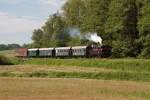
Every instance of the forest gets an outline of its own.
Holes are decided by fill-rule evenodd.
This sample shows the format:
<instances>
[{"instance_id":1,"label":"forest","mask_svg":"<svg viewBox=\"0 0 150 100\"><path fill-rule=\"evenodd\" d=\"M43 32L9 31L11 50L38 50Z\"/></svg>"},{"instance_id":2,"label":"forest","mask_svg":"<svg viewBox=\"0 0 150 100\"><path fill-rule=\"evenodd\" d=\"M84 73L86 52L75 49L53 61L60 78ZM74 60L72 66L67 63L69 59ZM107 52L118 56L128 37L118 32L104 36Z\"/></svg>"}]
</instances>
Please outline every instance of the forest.
<instances>
[{"instance_id":1,"label":"forest","mask_svg":"<svg viewBox=\"0 0 150 100\"><path fill-rule=\"evenodd\" d=\"M4 44L0 44L0 51L9 50L17 49L18 48L25 47L25 45L22 46L18 44L7 44L9 45Z\"/></svg>"},{"instance_id":2,"label":"forest","mask_svg":"<svg viewBox=\"0 0 150 100\"><path fill-rule=\"evenodd\" d=\"M69 46L86 45L90 42L84 37L88 34L91 33L96 33L103 38L103 45L108 45L112 46L112 57L117 58L129 57L144 58L150 58L150 0L67 0L67 2L63 5L62 9L55 14L49 16L49 17L45 23L41 28L37 29L34 30L33 33L32 37L33 43L28 46L31 47L36 47L34 48L46 47Z\"/></svg>"}]
</instances>

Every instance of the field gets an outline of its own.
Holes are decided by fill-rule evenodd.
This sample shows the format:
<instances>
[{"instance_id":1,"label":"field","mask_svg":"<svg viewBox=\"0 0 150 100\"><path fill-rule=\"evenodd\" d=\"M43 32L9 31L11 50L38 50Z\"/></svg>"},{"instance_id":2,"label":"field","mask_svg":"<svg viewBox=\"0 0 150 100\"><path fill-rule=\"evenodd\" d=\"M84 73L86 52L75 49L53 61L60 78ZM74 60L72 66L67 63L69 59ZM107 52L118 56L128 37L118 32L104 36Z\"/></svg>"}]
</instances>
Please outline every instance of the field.
<instances>
[{"instance_id":1,"label":"field","mask_svg":"<svg viewBox=\"0 0 150 100\"><path fill-rule=\"evenodd\" d=\"M36 58L34 59L28 59L13 61L14 62L17 64L13 66L8 66L0 67L0 76L3 77L38 77L57 78L75 78L94 79L115 80L120 80L139 81L145 81L149 82L150 80L150 60L138 59L86 59L82 58L76 59L47 59L43 58L43 59Z\"/></svg>"},{"instance_id":2,"label":"field","mask_svg":"<svg viewBox=\"0 0 150 100\"><path fill-rule=\"evenodd\" d=\"M107 81L99 80L71 79L48 79L42 78L44 79L38 78L1 78L0 81L0 99L3 100L149 100L150 96L150 85L147 83L140 83L124 81Z\"/></svg>"},{"instance_id":3,"label":"field","mask_svg":"<svg viewBox=\"0 0 150 100\"><path fill-rule=\"evenodd\" d=\"M15 50L6 50L4 51L0 51L0 55L5 55L3 56L11 57L11 58L15 56Z\"/></svg>"},{"instance_id":4,"label":"field","mask_svg":"<svg viewBox=\"0 0 150 100\"><path fill-rule=\"evenodd\" d=\"M14 57L14 51L8 52L10 51L3 51L5 52L0 52L0 54L7 56L11 61L15 65L0 65L0 100L149 100L150 98L150 60L142 59L134 59L130 58L122 59L87 59L83 58L73 59L50 59L46 58L18 59Z\"/></svg>"}]
</instances>

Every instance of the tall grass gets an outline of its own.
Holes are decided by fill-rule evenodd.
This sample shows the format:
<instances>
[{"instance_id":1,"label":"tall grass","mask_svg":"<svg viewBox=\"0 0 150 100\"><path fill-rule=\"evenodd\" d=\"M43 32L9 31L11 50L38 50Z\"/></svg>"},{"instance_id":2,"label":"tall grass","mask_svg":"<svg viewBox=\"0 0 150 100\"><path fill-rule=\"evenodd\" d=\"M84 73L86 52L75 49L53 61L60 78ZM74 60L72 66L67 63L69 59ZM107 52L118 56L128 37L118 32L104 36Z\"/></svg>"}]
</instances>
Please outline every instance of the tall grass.
<instances>
[{"instance_id":1,"label":"tall grass","mask_svg":"<svg viewBox=\"0 0 150 100\"><path fill-rule=\"evenodd\" d=\"M138 59L27 59L27 60L22 63L22 64L26 64L41 65L52 65L61 66L59 65L68 66L72 66L89 67L95 67L99 68L114 69L124 71L135 71L142 72L144 71L149 72L150 70L150 60Z\"/></svg>"},{"instance_id":2,"label":"tall grass","mask_svg":"<svg viewBox=\"0 0 150 100\"><path fill-rule=\"evenodd\" d=\"M140 73L123 72L119 71L121 72L99 72L95 73L81 72L35 72L25 73L9 72L2 72L0 73L0 77L37 77L46 78L44 77L51 78L77 78L92 79L96 79L111 80L123 80L138 81L145 81L150 82L150 73L144 73L138 74Z\"/></svg>"},{"instance_id":3,"label":"tall grass","mask_svg":"<svg viewBox=\"0 0 150 100\"><path fill-rule=\"evenodd\" d=\"M12 64L11 60L4 56L0 55L0 65L12 65L13 63Z\"/></svg>"},{"instance_id":4,"label":"tall grass","mask_svg":"<svg viewBox=\"0 0 150 100\"><path fill-rule=\"evenodd\" d=\"M105 71L89 72L76 72L78 71L71 72L67 72L67 70L59 71L54 71L48 72L46 71L42 72L38 72L32 71L28 73L22 72L17 73L13 72L5 71L7 72L1 72L0 75L2 77L39 77L58 78L80 78L95 79L114 80L124 80L143 81L150 81L150 60L138 59L80 59L55 59L41 58L37 58L33 59L15 59L14 58L13 63L18 64L26 65L26 64L30 66L31 65L43 65L44 68L44 65L49 66L49 67L54 65L55 66L63 66L70 67L74 66L79 67L92 67L106 69L113 69L113 71L110 70L109 72Z\"/></svg>"}]
</instances>

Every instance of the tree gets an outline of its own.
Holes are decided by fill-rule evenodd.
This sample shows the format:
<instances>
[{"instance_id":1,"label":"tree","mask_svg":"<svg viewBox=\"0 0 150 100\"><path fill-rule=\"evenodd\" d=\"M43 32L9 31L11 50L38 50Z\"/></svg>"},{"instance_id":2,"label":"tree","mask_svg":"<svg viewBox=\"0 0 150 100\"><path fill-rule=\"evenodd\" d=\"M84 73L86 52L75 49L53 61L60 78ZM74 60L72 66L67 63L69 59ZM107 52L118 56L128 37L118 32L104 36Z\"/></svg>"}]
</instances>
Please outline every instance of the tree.
<instances>
[{"instance_id":1,"label":"tree","mask_svg":"<svg viewBox=\"0 0 150 100\"><path fill-rule=\"evenodd\" d=\"M71 37L68 31L68 28L72 28L74 27L78 28L83 36L87 33L92 32L97 32L103 39L103 43L107 45L111 45L113 49L113 56L116 57L135 57L140 54L145 57L150 58L150 4L150 0L68 0L62 9L64 10L64 15L62 16L58 14L51 15L50 17L42 28L34 31L33 33L33 37L32 38L34 43L33 43L35 47L48 47L65 46L72 45L70 46L78 45L87 44L87 40L83 38L80 41L80 37L78 36Z\"/></svg>"},{"instance_id":2,"label":"tree","mask_svg":"<svg viewBox=\"0 0 150 100\"><path fill-rule=\"evenodd\" d=\"M69 0L64 6L64 10L67 23L69 23L70 26L77 27L83 32L81 33L92 32L96 32L100 34L98 35L102 35L102 34L104 31L104 27L103 27L106 20L106 16L108 8L108 4L109 5L111 0Z\"/></svg>"},{"instance_id":3,"label":"tree","mask_svg":"<svg viewBox=\"0 0 150 100\"><path fill-rule=\"evenodd\" d=\"M51 38L54 45L55 43L55 46L67 46L67 42L70 40L70 36L66 28L65 23L62 19L62 17L57 15L54 15L53 20L54 20L53 25L53 31L54 29L53 33L52 38Z\"/></svg>"},{"instance_id":4,"label":"tree","mask_svg":"<svg viewBox=\"0 0 150 100\"><path fill-rule=\"evenodd\" d=\"M110 0L85 0L85 9L86 7L84 17L82 18L82 22L81 31L86 32L96 32L100 35L103 35L104 31L104 25L106 21L107 14L109 3L110 5Z\"/></svg>"},{"instance_id":5,"label":"tree","mask_svg":"<svg viewBox=\"0 0 150 100\"><path fill-rule=\"evenodd\" d=\"M4 50L8 50L8 46L3 44L0 44L0 51Z\"/></svg>"},{"instance_id":6,"label":"tree","mask_svg":"<svg viewBox=\"0 0 150 100\"><path fill-rule=\"evenodd\" d=\"M63 7L64 12L67 25L69 26L73 26L73 27L77 26L77 27L81 25L82 21L82 18L85 12L84 1L86 0L68 0L67 2Z\"/></svg>"},{"instance_id":7,"label":"tree","mask_svg":"<svg viewBox=\"0 0 150 100\"><path fill-rule=\"evenodd\" d=\"M43 35L43 31L40 29L36 29L38 30L34 30L33 33L32 38L33 42L33 46L37 48L40 48L42 45L42 41L43 43L42 39Z\"/></svg>"},{"instance_id":8,"label":"tree","mask_svg":"<svg viewBox=\"0 0 150 100\"><path fill-rule=\"evenodd\" d=\"M22 47L18 44L10 44L6 45L4 44L0 44L0 51L5 50L11 50L16 49Z\"/></svg>"},{"instance_id":9,"label":"tree","mask_svg":"<svg viewBox=\"0 0 150 100\"><path fill-rule=\"evenodd\" d=\"M67 30L66 25L63 19L60 15L56 14L55 14L51 16L50 17L46 22L44 26L43 25L42 29L40 29L34 30L32 38L33 42L33 46L38 48L41 47L52 47L63 46L67 46L68 41L70 41L70 36Z\"/></svg>"},{"instance_id":10,"label":"tree","mask_svg":"<svg viewBox=\"0 0 150 100\"><path fill-rule=\"evenodd\" d=\"M145 57L146 58L150 58L150 1L148 0L140 0L139 3L140 6L139 7L140 12L139 13L139 19L138 26L140 34L140 39L139 39L142 44L142 49L141 56Z\"/></svg>"},{"instance_id":11,"label":"tree","mask_svg":"<svg viewBox=\"0 0 150 100\"><path fill-rule=\"evenodd\" d=\"M54 17L53 19L54 16L52 16L54 15L50 16L48 20L46 21L44 26L42 27L43 31L43 40L42 38L43 47L51 47L55 45L52 43L52 39L51 41L54 31L53 26L54 20L53 22Z\"/></svg>"},{"instance_id":12,"label":"tree","mask_svg":"<svg viewBox=\"0 0 150 100\"><path fill-rule=\"evenodd\" d=\"M80 46L81 44L81 40L79 36L74 36L76 37L72 37L71 39L68 43L69 46Z\"/></svg>"},{"instance_id":13,"label":"tree","mask_svg":"<svg viewBox=\"0 0 150 100\"><path fill-rule=\"evenodd\" d=\"M119 54L122 54L119 56L124 57L128 56L133 57L135 57L139 51L136 42L139 36L137 28L137 17L138 11L136 3L136 0L112 0L112 1L109 7L108 15L107 20L105 26L105 32L107 37L106 38L111 41L106 41L106 43L111 44L114 52L118 50L115 49L119 49L122 48ZM115 54L116 54L117 53L112 53ZM119 45L121 46L116 46ZM115 56L117 55L113 55Z\"/></svg>"},{"instance_id":14,"label":"tree","mask_svg":"<svg viewBox=\"0 0 150 100\"><path fill-rule=\"evenodd\" d=\"M8 44L8 48L10 49L14 49L22 47L18 44Z\"/></svg>"}]
</instances>

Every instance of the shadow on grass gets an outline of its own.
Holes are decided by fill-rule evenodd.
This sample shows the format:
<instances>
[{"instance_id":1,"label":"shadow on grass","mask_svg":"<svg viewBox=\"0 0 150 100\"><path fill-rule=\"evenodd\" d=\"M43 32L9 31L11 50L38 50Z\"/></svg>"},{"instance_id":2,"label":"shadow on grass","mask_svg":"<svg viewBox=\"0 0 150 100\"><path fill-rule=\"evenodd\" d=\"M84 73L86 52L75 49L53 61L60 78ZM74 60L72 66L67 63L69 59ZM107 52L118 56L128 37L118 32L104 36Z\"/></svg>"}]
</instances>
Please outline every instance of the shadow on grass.
<instances>
[{"instance_id":1,"label":"shadow on grass","mask_svg":"<svg viewBox=\"0 0 150 100\"><path fill-rule=\"evenodd\" d=\"M13 64L10 59L7 58L7 57L0 55L0 65L13 65Z\"/></svg>"}]
</instances>

